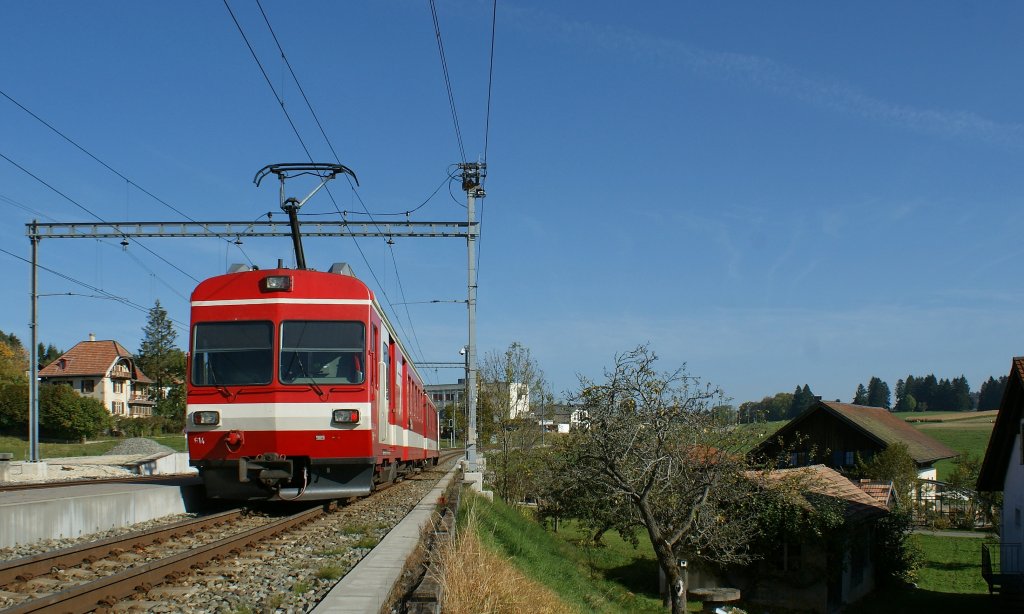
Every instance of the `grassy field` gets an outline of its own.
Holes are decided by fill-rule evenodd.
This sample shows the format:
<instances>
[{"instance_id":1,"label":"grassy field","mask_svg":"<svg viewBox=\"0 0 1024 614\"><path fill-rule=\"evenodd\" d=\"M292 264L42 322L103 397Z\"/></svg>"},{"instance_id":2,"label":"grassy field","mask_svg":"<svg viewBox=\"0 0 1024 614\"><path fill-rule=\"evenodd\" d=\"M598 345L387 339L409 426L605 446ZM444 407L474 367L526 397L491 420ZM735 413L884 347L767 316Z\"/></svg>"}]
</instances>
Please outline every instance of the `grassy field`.
<instances>
[{"instance_id":1,"label":"grassy field","mask_svg":"<svg viewBox=\"0 0 1024 614\"><path fill-rule=\"evenodd\" d=\"M980 559L981 539L969 537L949 537L925 534L915 534L912 538L913 543L919 548L923 556L916 588L910 589L877 591L846 611L851 614L925 612L981 612L992 611L994 602L981 575Z\"/></svg>"},{"instance_id":2,"label":"grassy field","mask_svg":"<svg viewBox=\"0 0 1024 614\"><path fill-rule=\"evenodd\" d=\"M81 456L97 456L105 454L123 440L113 438L84 443L57 443L41 442L40 451L42 459ZM27 460L29 455L27 438L0 436L0 452L13 452L15 460ZM148 438L180 452L187 450L184 435L167 435Z\"/></svg>"},{"instance_id":3,"label":"grassy field","mask_svg":"<svg viewBox=\"0 0 1024 614\"><path fill-rule=\"evenodd\" d=\"M649 544L636 550L618 538L607 538L605 548L580 548L578 532L564 529L558 533L547 532L539 524L528 519L518 510L498 502L492 503L477 499L476 509L478 534L485 545L506 559L526 576L546 586L573 610L584 612L664 612L657 594L657 564Z\"/></svg>"},{"instance_id":4,"label":"grassy field","mask_svg":"<svg viewBox=\"0 0 1024 614\"><path fill-rule=\"evenodd\" d=\"M519 511L502 504L476 500L476 532L480 539L506 563L533 581L545 586L562 607L581 612L664 612L657 594L658 567L649 543L641 537L639 548L635 549L616 535L606 534L603 548L587 547L588 539L571 523L563 523L558 533L546 531ZM990 612L993 603L980 572L980 539L971 537L949 537L917 533L911 539L923 555L916 588L880 590L846 610L853 614L923 612ZM535 604L529 611L557 611L549 604ZM689 611L701 611L699 602L689 602ZM762 611L754 607L751 612Z\"/></svg>"}]
</instances>

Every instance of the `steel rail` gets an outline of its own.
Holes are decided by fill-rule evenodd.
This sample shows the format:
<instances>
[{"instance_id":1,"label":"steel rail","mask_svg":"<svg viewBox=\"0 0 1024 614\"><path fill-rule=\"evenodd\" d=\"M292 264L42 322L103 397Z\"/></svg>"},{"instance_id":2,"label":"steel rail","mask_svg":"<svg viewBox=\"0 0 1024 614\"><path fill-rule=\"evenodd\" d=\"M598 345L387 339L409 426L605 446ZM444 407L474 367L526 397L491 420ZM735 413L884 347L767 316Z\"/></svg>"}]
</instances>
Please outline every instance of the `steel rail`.
<instances>
[{"instance_id":1,"label":"steel rail","mask_svg":"<svg viewBox=\"0 0 1024 614\"><path fill-rule=\"evenodd\" d=\"M196 532L231 521L241 516L243 510L241 508L198 518L190 519L148 530L139 531L98 541L89 542L56 551L0 563L0 587L16 581L27 581L37 576L50 573L54 567L63 568L74 566L106 556L116 550L129 550L159 542L182 535Z\"/></svg>"},{"instance_id":2,"label":"steel rail","mask_svg":"<svg viewBox=\"0 0 1024 614\"><path fill-rule=\"evenodd\" d=\"M108 607L140 590L144 590L187 573L195 566L201 566L214 559L229 555L251 544L286 531L298 525L311 521L324 513L323 507L315 507L280 520L200 547L99 580L88 583L4 610L4 614L59 613L83 614L101 607Z\"/></svg>"}]
</instances>

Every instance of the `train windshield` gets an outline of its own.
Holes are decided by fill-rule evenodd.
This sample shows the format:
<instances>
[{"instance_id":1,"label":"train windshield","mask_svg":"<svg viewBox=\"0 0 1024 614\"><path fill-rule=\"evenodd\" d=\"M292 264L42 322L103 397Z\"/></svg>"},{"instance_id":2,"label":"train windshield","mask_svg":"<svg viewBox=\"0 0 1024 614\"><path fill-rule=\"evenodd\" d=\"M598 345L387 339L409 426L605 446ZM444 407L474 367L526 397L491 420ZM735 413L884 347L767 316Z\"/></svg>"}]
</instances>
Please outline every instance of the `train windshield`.
<instances>
[{"instance_id":1,"label":"train windshield","mask_svg":"<svg viewBox=\"0 0 1024 614\"><path fill-rule=\"evenodd\" d=\"M331 384L362 384L365 377L365 325L360 321L286 321L281 326L280 381L285 384L306 385Z\"/></svg>"},{"instance_id":2,"label":"train windshield","mask_svg":"<svg viewBox=\"0 0 1024 614\"><path fill-rule=\"evenodd\" d=\"M200 323L195 326L192 365L192 383L198 386L217 386L270 384L273 371L273 324L268 321L244 322Z\"/></svg>"}]
</instances>

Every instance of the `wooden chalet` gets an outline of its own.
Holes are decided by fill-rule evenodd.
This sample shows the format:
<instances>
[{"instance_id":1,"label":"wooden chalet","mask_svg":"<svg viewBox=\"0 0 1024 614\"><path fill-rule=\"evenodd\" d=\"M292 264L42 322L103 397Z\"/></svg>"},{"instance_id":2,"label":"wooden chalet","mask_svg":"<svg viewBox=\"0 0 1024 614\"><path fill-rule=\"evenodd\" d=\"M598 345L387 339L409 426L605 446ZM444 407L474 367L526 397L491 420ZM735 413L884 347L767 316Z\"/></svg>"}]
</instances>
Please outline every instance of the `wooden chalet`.
<instances>
[{"instance_id":1,"label":"wooden chalet","mask_svg":"<svg viewBox=\"0 0 1024 614\"><path fill-rule=\"evenodd\" d=\"M939 460L954 457L958 453L925 434L885 409L837 402L818 401L755 448L750 455L760 458L779 458L786 450L787 458L780 459L783 466L798 467L820 463L837 470L849 469L855 465L857 456L866 461L895 443L904 443L917 466L919 479L935 480L934 464Z\"/></svg>"}]
</instances>

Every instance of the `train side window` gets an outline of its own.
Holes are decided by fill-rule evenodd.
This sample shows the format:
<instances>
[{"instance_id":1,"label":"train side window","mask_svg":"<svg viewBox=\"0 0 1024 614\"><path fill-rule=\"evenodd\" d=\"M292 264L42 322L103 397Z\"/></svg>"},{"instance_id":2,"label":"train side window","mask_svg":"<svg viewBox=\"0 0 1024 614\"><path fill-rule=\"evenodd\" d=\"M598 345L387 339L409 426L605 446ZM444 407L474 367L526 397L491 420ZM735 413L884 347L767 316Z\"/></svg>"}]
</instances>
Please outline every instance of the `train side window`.
<instances>
[{"instance_id":1,"label":"train side window","mask_svg":"<svg viewBox=\"0 0 1024 614\"><path fill-rule=\"evenodd\" d=\"M357 321L302 321L282 321L281 334L280 379L282 383L299 385L322 384L362 384L365 379L365 324Z\"/></svg>"}]
</instances>

